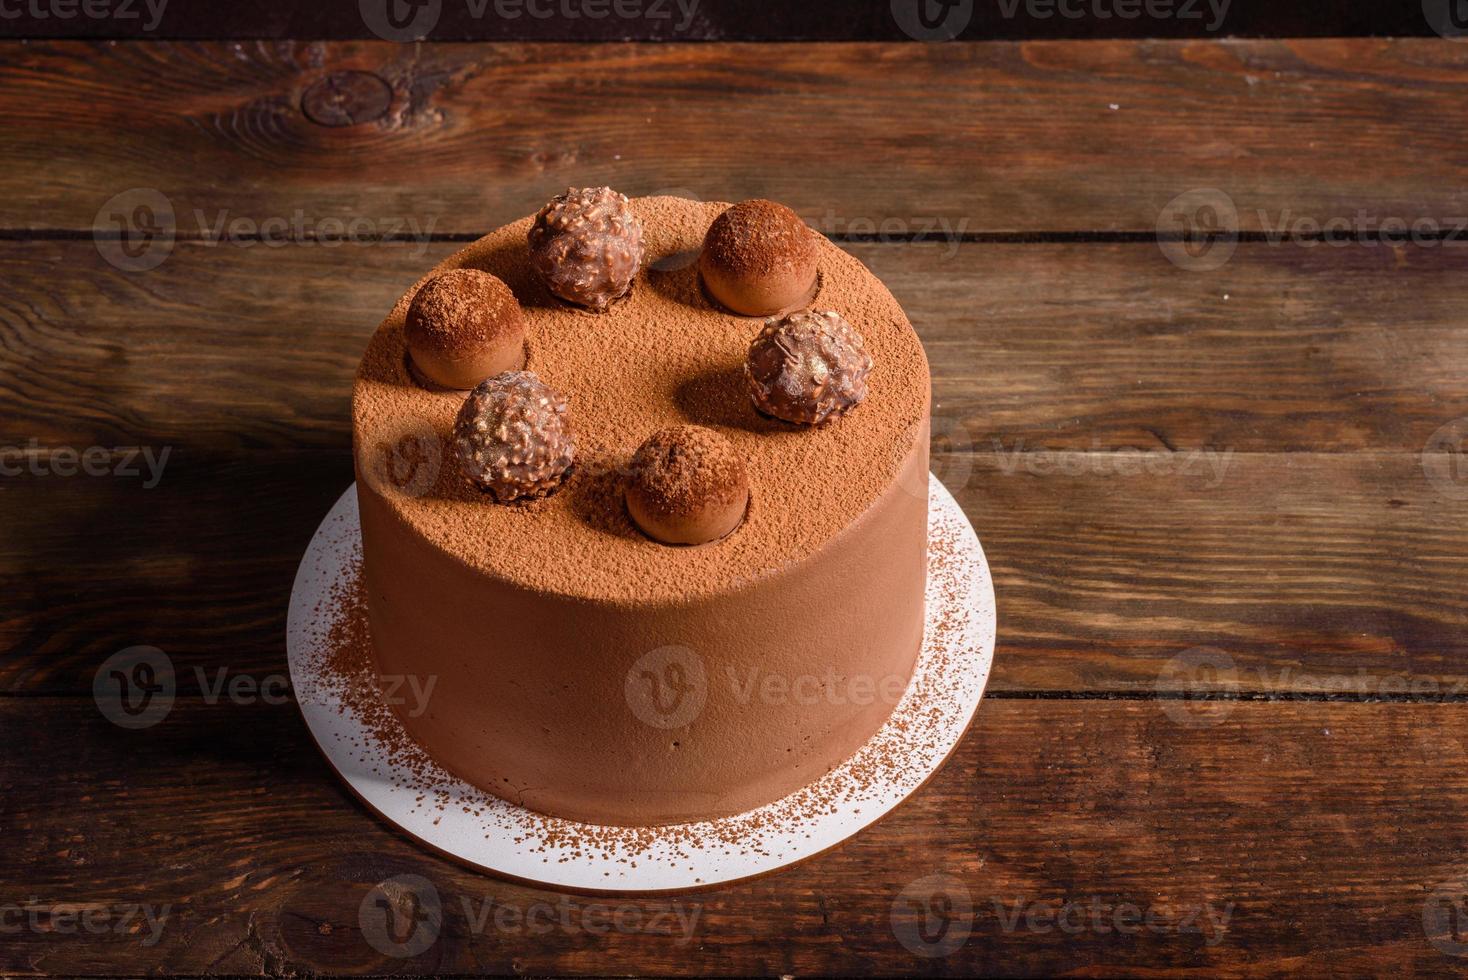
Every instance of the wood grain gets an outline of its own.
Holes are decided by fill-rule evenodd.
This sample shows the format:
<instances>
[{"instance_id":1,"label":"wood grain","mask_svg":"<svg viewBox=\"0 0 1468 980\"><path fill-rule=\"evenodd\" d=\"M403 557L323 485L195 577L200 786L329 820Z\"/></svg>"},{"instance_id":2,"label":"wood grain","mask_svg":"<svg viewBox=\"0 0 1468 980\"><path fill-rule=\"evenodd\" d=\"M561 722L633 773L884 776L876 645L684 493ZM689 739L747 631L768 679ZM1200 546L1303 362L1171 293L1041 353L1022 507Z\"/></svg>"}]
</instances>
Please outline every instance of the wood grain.
<instances>
[{"instance_id":1,"label":"wood grain","mask_svg":"<svg viewBox=\"0 0 1468 980\"><path fill-rule=\"evenodd\" d=\"M739 0L701 0L696 4L651 0L622 6L640 15L616 16L617 5L586 0L575 3L441 3L428 41L580 40L727 41L910 41L893 17L891 0L806 0L799 4L750 5ZM1149 17L1140 6L1129 17L1120 13L1126 5L1103 6L1095 16L1087 5L1068 4L1066 17L1053 5L1035 4L1038 15L1027 15L1025 5L974 4L963 20L960 40L1113 37L1194 37L1210 39L1231 36L1319 37L1354 36L1431 36L1432 30L1416 5L1362 9L1345 0L1297 0L1288 6L1228 4L1221 19L1204 4L1157 5L1167 14ZM16 5L0 25L6 38L74 37L154 40L184 38L228 39L293 38L344 39L373 37L357 4L324 4L307 0L277 0L268 4L166 4L155 23L142 4L115 6L129 12L124 16L92 18L78 16L79 8L60 18L46 5Z\"/></svg>"},{"instance_id":2,"label":"wood grain","mask_svg":"<svg viewBox=\"0 0 1468 980\"><path fill-rule=\"evenodd\" d=\"M388 228L414 220L441 233L479 232L530 211L567 184L609 183L632 195L683 187L709 200L764 196L786 201L827 231L875 230L891 218L903 232L1155 231L1163 206L1185 190L1215 187L1232 196L1244 230L1270 227L1289 216L1447 219L1468 213L1463 151L1441 108L1464 98L1468 47L1439 40L1320 40L1212 43L1180 41L1029 42L976 45L408 45L361 42L35 43L0 47L0 120L9 135L0 149L0 228L90 230L109 197L132 188L154 188L168 197L180 227L194 236L224 220L290 220L299 208L307 224L361 217ZM300 109L305 91L334 72L371 72L392 88L389 107L348 126L319 126Z\"/></svg>"},{"instance_id":3,"label":"wood grain","mask_svg":"<svg viewBox=\"0 0 1468 980\"><path fill-rule=\"evenodd\" d=\"M1176 723L1159 704L1115 702L985 702L972 735L936 779L894 815L832 853L763 880L695 895L619 903L662 935L583 929L587 907L600 902L500 883L425 854L360 810L323 764L293 708L180 702L159 726L135 733L113 728L85 702L7 698L0 710L15 745L0 760L8 846L0 855L4 902L46 909L75 904L119 917L121 905L170 906L155 945L141 945L150 933L91 935L45 913L0 944L0 971L61 974L261 972L875 976L1183 973L1202 970L1234 976L1461 972L1465 962L1434 947L1424 926L1424 908L1440 884L1462 894L1468 833L1459 817L1468 782L1464 705L1240 704L1199 728ZM380 955L364 940L358 909L374 883L400 874L421 874L439 891L446 914L440 937L422 956L402 961ZM946 956L915 956L899 937L930 953L944 950L921 942L905 886L936 873L961 881L972 903L971 934ZM488 901L521 914L538 904L571 909L542 934L471 924ZM1110 923L1124 904L1153 912L1155 927L1119 934ZM692 930L649 919L677 910ZM1075 903L1062 930L1052 917L1066 903ZM1206 908L1215 916L1188 926L1180 920ZM1102 932L1093 925L1092 904L1103 909Z\"/></svg>"},{"instance_id":4,"label":"wood grain","mask_svg":"<svg viewBox=\"0 0 1468 980\"><path fill-rule=\"evenodd\" d=\"M1426 40L1151 41L964 45L411 45L359 42L0 43L0 466L21 449L38 470L0 479L0 805L0 974L168 973L827 975L1468 974L1468 828L1468 639L1468 465L1422 448L1468 410L1461 294L1465 243L1330 246L1277 239L1294 219L1430 220L1451 231L1468 211L1468 164L1448 110L1464 98L1468 46ZM323 764L292 705L257 700L285 683L284 618L295 565L320 518L351 480L348 402L355 362L384 309L432 262L570 184L610 183L627 192L784 199L866 261L908 308L932 357L937 470L980 530L1000 596L1000 640L990 692L972 734L934 782L891 818L834 852L773 878L695 896L624 905L658 932L586 929L593 902L500 883L431 857L366 814ZM165 649L181 693L164 723L140 733L112 727L89 696L99 663L136 643ZM402 873L426 876L445 899L444 934L418 958L391 960L366 942L358 909L373 884ZM1181 229L1163 211L1180 193L1209 187L1235 208L1246 239L1221 268L1193 272L1164 255ZM160 215L178 240L151 272L109 265ZM485 905L555 912L548 932L474 925ZM170 453L159 479L115 472L132 447ZM962 883L973 913L938 915L931 875ZM962 942L940 957L916 927L920 909ZM47 474L93 446L109 476ZM1152 912L1159 927L1108 931L1119 905ZM169 907L156 945L129 906ZM115 932L79 932L75 910L90 911ZM369 243L331 247L335 221ZM211 693L245 677L244 698Z\"/></svg>"},{"instance_id":5,"label":"wood grain","mask_svg":"<svg viewBox=\"0 0 1468 980\"><path fill-rule=\"evenodd\" d=\"M1468 365L1459 291L1468 266L1467 241L1461 246L1319 246L1243 244L1220 270L1193 273L1174 266L1154 244L847 243L903 302L929 350L939 426L952 448L992 452L1138 449L1253 452L1366 450L1418 453L1440 426L1468 414ZM108 265L89 241L0 242L0 374L0 445L173 445L177 451L346 450L351 379L370 333L397 297L434 263L462 246L452 243L282 247L179 244L160 267L140 274Z\"/></svg>"},{"instance_id":6,"label":"wood grain","mask_svg":"<svg viewBox=\"0 0 1468 980\"><path fill-rule=\"evenodd\" d=\"M1017 459L988 453L938 456L934 469L955 492L985 545L1000 598L1000 639L991 687L1006 692L1289 693L1314 697L1468 699L1468 603L1460 584L1468 578L1468 503L1439 495L1414 457L1401 455L1238 454L1221 471L1158 455L1158 471L1114 472L1115 454L1063 454ZM156 645L174 658L181 690L195 692L221 677L283 678L285 616L295 570L314 529L352 478L349 454L281 453L266 457L223 459L180 451L154 490L127 478L20 478L0 483L0 650L0 691L87 694L101 661L127 645ZM1234 672L1213 678L1177 659L1199 646L1221 650Z\"/></svg>"},{"instance_id":7,"label":"wood grain","mask_svg":"<svg viewBox=\"0 0 1468 980\"><path fill-rule=\"evenodd\" d=\"M927 343L935 374L936 471L957 493L985 541L1001 595L1003 624L994 687L1010 691L1176 691L1196 683L1168 665L1200 644L1227 652L1238 670L1227 690L1358 696L1465 697L1463 493L1429 478L1419 452L1439 425L1468 413L1468 380L1457 312L1464 251L1243 245L1226 268L1202 275L1177 270L1153 245L965 244L961 246L852 245L906 304ZM140 276L112 269L87 242L37 242L0 245L0 267L10 285L0 311L0 447L29 447L48 467L56 448L143 447L168 462L155 489L147 475L67 478L26 473L0 480L0 646L0 688L15 692L86 693L97 665L118 648L148 642L175 656L185 690L197 690L195 669L265 678L284 672L284 616L295 567L318 521L351 479L348 409L351 376L367 336L395 295L454 245L283 249L183 246L160 268Z\"/></svg>"}]
</instances>

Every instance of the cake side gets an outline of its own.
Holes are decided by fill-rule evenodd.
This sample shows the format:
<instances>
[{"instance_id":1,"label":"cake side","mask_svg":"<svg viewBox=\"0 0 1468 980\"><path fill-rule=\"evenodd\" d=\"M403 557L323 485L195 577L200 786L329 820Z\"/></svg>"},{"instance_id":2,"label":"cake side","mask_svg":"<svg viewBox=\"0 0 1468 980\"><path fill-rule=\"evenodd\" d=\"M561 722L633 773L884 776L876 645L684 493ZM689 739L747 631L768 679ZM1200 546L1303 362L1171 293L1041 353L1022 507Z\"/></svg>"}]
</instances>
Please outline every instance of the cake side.
<instances>
[{"instance_id":1,"label":"cake side","mask_svg":"<svg viewBox=\"0 0 1468 980\"><path fill-rule=\"evenodd\" d=\"M370 624L379 672L393 690L406 690L405 677L434 688L425 712L398 711L407 729L447 770L472 784L540 812L596 824L649 826L729 816L774 801L810 783L854 754L889 718L911 677L924 631L927 499L911 490L928 479L926 444L912 453L902 475L874 505L818 553L787 564L779 573L719 594L641 608L585 601L521 588L465 566L397 525L397 516L366 495L361 511Z\"/></svg>"}]
</instances>

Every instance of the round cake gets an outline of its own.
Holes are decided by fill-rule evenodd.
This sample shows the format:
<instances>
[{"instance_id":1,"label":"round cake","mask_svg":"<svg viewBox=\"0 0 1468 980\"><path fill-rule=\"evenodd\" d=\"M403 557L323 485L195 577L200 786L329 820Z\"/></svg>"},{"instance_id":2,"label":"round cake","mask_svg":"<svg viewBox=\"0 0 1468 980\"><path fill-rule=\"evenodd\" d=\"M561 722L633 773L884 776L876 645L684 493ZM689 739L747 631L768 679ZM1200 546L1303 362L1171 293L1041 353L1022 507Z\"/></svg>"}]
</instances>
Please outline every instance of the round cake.
<instances>
[{"instance_id":1,"label":"round cake","mask_svg":"<svg viewBox=\"0 0 1468 980\"><path fill-rule=\"evenodd\" d=\"M489 792L544 814L597 824L649 826L734 815L783 798L848 759L885 724L909 682L924 632L930 379L923 347L896 300L860 262L812 231L820 272L807 313L790 322L801 343L864 344L841 355L864 375L829 379L825 361L816 364L822 404L840 409L795 423L762 411L751 391L775 394L775 408L801 395L790 378L760 388L752 374L752 345L783 350L767 321L726 311L705 290L697 259L706 234L729 205L650 197L630 202L646 253L612 269L635 276L623 296L601 287L593 304L575 306L549 288L541 256L531 254L532 217L500 229L443 262L405 294L372 337L355 382L353 420L368 618L381 685L411 736L449 772ZM487 272L506 284L523 310L524 367L468 392L425 383L412 362L407 324L414 297L433 278L459 268ZM477 424L491 450L465 455L463 417L516 397L531 447L496 461L548 460L526 480L527 496L487 493L496 424ZM666 517L692 486L731 490L724 499L718 539L694 545L657 540L629 514L628 495ZM712 446L723 469L679 467L683 452ZM635 462L651 459L660 468L652 479Z\"/></svg>"}]
</instances>

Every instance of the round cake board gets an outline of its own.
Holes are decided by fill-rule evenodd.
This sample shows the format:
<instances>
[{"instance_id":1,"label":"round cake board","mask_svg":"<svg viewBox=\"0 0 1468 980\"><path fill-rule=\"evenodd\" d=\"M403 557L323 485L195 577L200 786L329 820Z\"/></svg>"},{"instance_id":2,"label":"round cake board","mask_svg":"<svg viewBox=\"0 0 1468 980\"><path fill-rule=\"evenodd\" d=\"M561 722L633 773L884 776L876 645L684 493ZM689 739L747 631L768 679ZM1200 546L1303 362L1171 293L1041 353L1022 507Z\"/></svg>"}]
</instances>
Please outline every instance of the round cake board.
<instances>
[{"instance_id":1,"label":"round cake board","mask_svg":"<svg viewBox=\"0 0 1468 980\"><path fill-rule=\"evenodd\" d=\"M477 790L422 757L411 766L402 763L401 746L412 741L390 710L366 712L335 694L328 648L339 616L361 615L360 608L337 598L353 587L360 557L360 528L355 485L342 495L314 535L294 582L288 621L288 664L299 707L318 746L352 791L380 818L434 851L491 874L538 886L597 895L649 895L702 889L769 874L835 847L891 812L936 773L963 738L978 707L990 673L996 637L995 597L987 562L975 532L957 502L936 477L930 476L929 555L925 637L913 678L887 725L853 758L796 794L744 815L706 822L647 828L601 828L545 816Z\"/></svg>"}]
</instances>

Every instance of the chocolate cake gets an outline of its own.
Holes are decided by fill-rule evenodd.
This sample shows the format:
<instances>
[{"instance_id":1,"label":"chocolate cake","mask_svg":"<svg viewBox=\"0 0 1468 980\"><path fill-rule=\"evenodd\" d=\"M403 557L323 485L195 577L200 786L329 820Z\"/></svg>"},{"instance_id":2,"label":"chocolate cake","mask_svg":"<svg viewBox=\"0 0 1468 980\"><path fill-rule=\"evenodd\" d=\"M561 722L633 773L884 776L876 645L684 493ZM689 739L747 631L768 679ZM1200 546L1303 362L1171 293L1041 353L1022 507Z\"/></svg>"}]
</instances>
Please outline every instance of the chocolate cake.
<instances>
[{"instance_id":1,"label":"chocolate cake","mask_svg":"<svg viewBox=\"0 0 1468 980\"><path fill-rule=\"evenodd\" d=\"M850 757L885 723L910 678L924 630L930 381L922 345L895 299L860 262L811 230L803 240L774 206L743 207L709 234L729 206L662 197L632 201L600 188L564 194L539 215L502 228L446 260L405 294L373 336L356 377L353 414L368 616L377 667L387 692L409 677L434 686L426 707L398 705L405 728L447 770L477 786L544 814L606 825L654 825L734 815L786 796ZM818 271L809 301L787 317L750 317L719 305L722 295L779 306L787 296L810 294L808 251ZM504 366L503 373L475 380L464 364ZM766 238L761 213L781 219ZM507 307L495 280L519 303ZM706 269L724 277L710 291ZM792 247L790 262L767 253Z\"/></svg>"}]
</instances>

